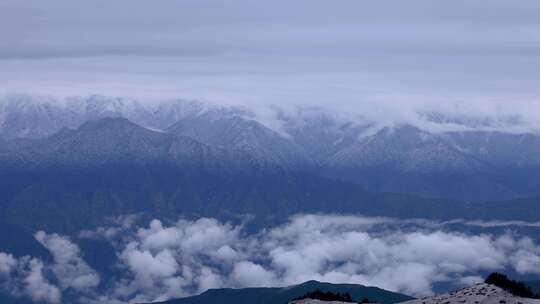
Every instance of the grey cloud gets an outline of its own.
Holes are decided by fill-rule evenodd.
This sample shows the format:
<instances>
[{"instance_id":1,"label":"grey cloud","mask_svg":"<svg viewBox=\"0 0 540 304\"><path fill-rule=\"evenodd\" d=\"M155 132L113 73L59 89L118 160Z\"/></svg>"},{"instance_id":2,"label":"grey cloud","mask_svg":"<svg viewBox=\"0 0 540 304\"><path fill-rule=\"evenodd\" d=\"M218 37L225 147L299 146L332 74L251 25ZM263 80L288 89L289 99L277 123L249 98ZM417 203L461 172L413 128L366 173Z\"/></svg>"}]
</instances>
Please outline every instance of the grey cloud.
<instances>
[{"instance_id":1,"label":"grey cloud","mask_svg":"<svg viewBox=\"0 0 540 304\"><path fill-rule=\"evenodd\" d=\"M3 84L0 93L16 92L59 95L99 94L149 98L177 97L247 105L257 108L271 104L283 106L319 106L384 122L412 122L427 125L418 114L442 113L465 118L493 118L504 128L510 127L504 122L513 117L519 117L526 129L539 130L540 89L535 80L539 78L540 23L537 17L540 5L533 0L516 3L500 0L487 4L479 1L437 2L417 0L402 3L342 1L337 5L322 1L223 2L213 1L170 1L157 3L142 1L103 1L75 4L66 0L49 2L4 0L0 4L0 19L5 26L0 27L0 80Z\"/></svg>"},{"instance_id":2,"label":"grey cloud","mask_svg":"<svg viewBox=\"0 0 540 304\"><path fill-rule=\"evenodd\" d=\"M448 45L463 48L479 45L510 47L514 46L513 42L532 42L526 38L539 23L533 11L540 9L535 1L524 1L517 5L504 1L497 1L487 6L475 1L463 1L458 4L441 2L413 1L406 3L377 2L368 4L355 1L344 1L337 5L331 5L323 1L311 1L259 3L244 1L223 3L216 1L172 1L158 4L141 1L124 1L111 2L101 1L91 4L74 4L68 1L53 1L46 4L36 1L22 3L15 1L3 1L3 19L12 26L4 42L9 48L2 48L22 57L32 48L37 56L61 56L70 50L79 56L113 54L124 52L128 54L138 51L160 53L163 49L176 48L177 52L187 49L213 48L220 51L232 51L250 52L299 48L306 51L310 48L335 46L346 53L343 42L357 44L364 49L381 49L392 50L409 47L414 49L415 43L426 50L441 47L441 51L448 51ZM502 31L512 30L512 35L500 35ZM125 14L126 9L130 9L130 14Z\"/></svg>"}]
</instances>

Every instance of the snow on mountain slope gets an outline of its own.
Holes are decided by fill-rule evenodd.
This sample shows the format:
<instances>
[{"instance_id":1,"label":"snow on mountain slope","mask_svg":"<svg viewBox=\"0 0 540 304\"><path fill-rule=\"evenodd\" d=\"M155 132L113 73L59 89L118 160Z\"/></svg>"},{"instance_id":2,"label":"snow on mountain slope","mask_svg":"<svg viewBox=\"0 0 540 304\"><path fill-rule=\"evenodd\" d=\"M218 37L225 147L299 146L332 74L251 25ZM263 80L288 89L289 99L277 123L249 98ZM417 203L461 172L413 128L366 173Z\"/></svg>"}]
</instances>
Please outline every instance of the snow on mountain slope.
<instances>
[{"instance_id":1,"label":"snow on mountain slope","mask_svg":"<svg viewBox=\"0 0 540 304\"><path fill-rule=\"evenodd\" d=\"M176 135L191 137L198 141L218 148L245 152L250 154L258 162L268 161L290 166L304 163L307 157L301 148L282 135L249 118L254 113L248 113L239 108L210 105L195 101L176 100L151 103L144 103L137 100L99 96L81 97L73 97L61 100L23 96L13 96L0 100L0 123L0 138L14 139L43 138L50 136L65 128L76 129L90 122L106 118L123 118L149 130L162 132L167 129ZM116 139L108 138L102 144L106 145ZM88 148L98 150L97 146Z\"/></svg>"},{"instance_id":2,"label":"snow on mountain slope","mask_svg":"<svg viewBox=\"0 0 540 304\"><path fill-rule=\"evenodd\" d=\"M75 124L76 118L72 113L64 111L55 104L50 102L50 100L45 100L37 104L30 96L14 96L0 101L0 134L6 138L37 138L49 135L59 130L63 127L71 126Z\"/></svg>"},{"instance_id":3,"label":"snow on mountain slope","mask_svg":"<svg viewBox=\"0 0 540 304\"><path fill-rule=\"evenodd\" d=\"M540 136L533 134L514 134L498 132L450 132L441 134L441 138L458 150L477 159L481 160L491 165L503 166L514 165L518 166L535 164L540 166Z\"/></svg>"},{"instance_id":4,"label":"snow on mountain slope","mask_svg":"<svg viewBox=\"0 0 540 304\"><path fill-rule=\"evenodd\" d=\"M352 167L387 165L392 165L398 169L408 171L414 171L418 172L425 171L474 170L481 165L476 160L468 158L466 154L457 150L443 140L439 136L423 131L411 126L404 126L396 129L385 128L373 135L361 138L354 143L338 152L327 161L330 166L341 167Z\"/></svg>"},{"instance_id":5,"label":"snow on mountain slope","mask_svg":"<svg viewBox=\"0 0 540 304\"><path fill-rule=\"evenodd\" d=\"M355 123L348 121L343 121L326 113L322 113L318 111L308 113L299 113L297 118L284 115L280 117L283 123L283 128L290 136L293 141L304 149L309 156L319 164L323 164L340 151L354 145L361 137L360 135L369 130L369 125L361 123Z\"/></svg>"},{"instance_id":6,"label":"snow on mountain slope","mask_svg":"<svg viewBox=\"0 0 540 304\"><path fill-rule=\"evenodd\" d=\"M332 301L324 301L316 299L301 299L303 300L298 300L289 302L289 304L351 304L346 302Z\"/></svg>"},{"instance_id":7,"label":"snow on mountain slope","mask_svg":"<svg viewBox=\"0 0 540 304\"><path fill-rule=\"evenodd\" d=\"M460 289L456 291L440 295L425 297L409 301L398 303L401 304L540 304L540 299L525 298L517 297L496 286L483 283L479 283L472 286ZM324 301L312 299L305 299L301 300L288 302L290 304L346 304L346 302Z\"/></svg>"},{"instance_id":8,"label":"snow on mountain slope","mask_svg":"<svg viewBox=\"0 0 540 304\"><path fill-rule=\"evenodd\" d=\"M517 297L496 286L483 283L479 283L472 286L460 289L456 291L445 294L421 298L405 302L401 304L540 304L540 299L534 299Z\"/></svg>"},{"instance_id":9,"label":"snow on mountain slope","mask_svg":"<svg viewBox=\"0 0 540 304\"><path fill-rule=\"evenodd\" d=\"M506 199L540 195L540 137L536 134L521 134L490 131L441 131L423 129L410 125L379 126L360 118L355 119L317 109L287 113L275 108L275 122L268 124L248 109L214 105L193 101L173 100L158 102L145 102L131 99L96 96L68 98L61 100L21 95L0 98L0 139L14 139L45 138L65 128L76 129L87 121L110 117L122 117L149 130L167 132L190 137L201 143L221 149L249 154L256 163L278 163L281 167L306 170L328 177L354 182L369 190L411 193L465 200L483 200Z\"/></svg>"},{"instance_id":10,"label":"snow on mountain slope","mask_svg":"<svg viewBox=\"0 0 540 304\"><path fill-rule=\"evenodd\" d=\"M15 164L33 167L57 164L83 166L122 161L142 163L155 162L167 162L211 166L215 168L252 162L250 156L236 151L230 151L206 145L188 137L150 130L142 127L124 118L102 118L104 119L87 121L77 129L63 129L59 132L49 137L34 140L22 139L8 142L0 147L0 165Z\"/></svg>"},{"instance_id":11,"label":"snow on mountain slope","mask_svg":"<svg viewBox=\"0 0 540 304\"><path fill-rule=\"evenodd\" d=\"M0 98L0 134L6 138L40 138L48 136L64 128L76 128L88 121L109 117L123 117L144 127L152 129L163 129L190 115L195 115L206 110L207 106L199 102L193 101L175 100L159 103L144 103L137 100L122 98L112 98L95 95L87 97L74 97L56 100L51 98L21 95Z\"/></svg>"},{"instance_id":12,"label":"snow on mountain slope","mask_svg":"<svg viewBox=\"0 0 540 304\"><path fill-rule=\"evenodd\" d=\"M132 99L99 96L75 97L60 99L22 95L0 98L0 138L40 138L51 135L65 127L76 128L88 121L108 117L123 117L144 127L154 130L167 129L193 137L204 143L242 149L270 160L290 161L300 163L309 160L328 167L356 167L388 165L407 171L446 171L475 172L486 166L519 166L540 165L540 136L533 134L521 134L481 131L451 132L431 132L408 125L380 128L375 128L366 121L344 118L317 110L300 112L294 115L285 115L276 110L276 120L283 125L284 132L277 132L257 120L256 115L248 110L207 104L195 101L175 100L156 102L144 102Z\"/></svg>"},{"instance_id":13,"label":"snow on mountain slope","mask_svg":"<svg viewBox=\"0 0 540 304\"><path fill-rule=\"evenodd\" d=\"M391 167L397 170L419 173L424 172L456 172L468 174L513 166L540 166L540 135L530 133L506 133L498 131L446 131L421 129L411 125L378 126L361 119L355 120L313 110L306 114L302 112L295 115L280 115L284 128L294 142L300 146L316 161L324 167L340 168Z\"/></svg>"},{"instance_id":14,"label":"snow on mountain slope","mask_svg":"<svg viewBox=\"0 0 540 304\"><path fill-rule=\"evenodd\" d=\"M278 163L294 167L305 165L309 163L309 157L300 146L289 139L274 131L267 128L257 121L252 119L246 118L234 112L213 110L203 114L184 118L165 131L178 135L188 136L206 144L231 150L237 150L246 152L258 159L274 163Z\"/></svg>"}]
</instances>

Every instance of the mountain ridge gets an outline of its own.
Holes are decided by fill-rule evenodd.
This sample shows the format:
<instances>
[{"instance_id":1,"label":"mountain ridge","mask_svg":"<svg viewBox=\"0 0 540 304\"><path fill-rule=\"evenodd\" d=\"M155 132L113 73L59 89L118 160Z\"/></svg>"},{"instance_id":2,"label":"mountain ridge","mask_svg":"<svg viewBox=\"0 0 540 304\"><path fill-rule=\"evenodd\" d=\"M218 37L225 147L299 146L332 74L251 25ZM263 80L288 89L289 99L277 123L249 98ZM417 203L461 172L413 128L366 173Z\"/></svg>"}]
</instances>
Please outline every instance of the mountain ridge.
<instances>
[{"instance_id":1,"label":"mountain ridge","mask_svg":"<svg viewBox=\"0 0 540 304\"><path fill-rule=\"evenodd\" d=\"M43 139L62 132L63 128L75 129L88 122L110 117L127 119L147 130L189 137L212 148L243 153L253 161L262 165L272 163L283 168L307 171L313 174L354 183L371 191L384 192L411 193L427 197L440 197L458 200L477 201L512 199L523 197L540 196L540 137L536 134L473 130L463 131L430 132L412 125L403 124L390 127L378 126L363 120L343 119L314 109L311 114L285 115L276 108L274 121L281 125L279 132L267 124L263 124L257 114L241 108L207 105L200 102L179 100L161 103L147 104L135 100L94 96L69 99L63 107L47 100L41 102L30 96L7 99L0 108L0 137L4 138L3 146L17 138L22 147L29 138ZM32 130L40 131L32 136Z\"/></svg>"},{"instance_id":2,"label":"mountain ridge","mask_svg":"<svg viewBox=\"0 0 540 304\"><path fill-rule=\"evenodd\" d=\"M540 220L539 215L526 209L537 204L537 199L528 199L519 204L504 202L469 203L443 198L427 198L411 194L369 191L354 183L326 177L259 159L245 152L206 145L188 137L149 130L121 118L106 118L105 120L90 122L75 130L65 130L45 139L13 141L15 147L0 149L0 176L5 182L0 185L1 203L4 219L37 229L53 228L57 231L71 231L84 225L91 226L99 224L102 217L141 212L160 218L169 214L178 214L217 217L225 220L247 214L258 216L260 223L271 224L299 212L362 214L368 216L406 217L445 220L460 218L500 220ZM51 222L46 220L52 211L59 221Z\"/></svg>"},{"instance_id":3,"label":"mountain ridge","mask_svg":"<svg viewBox=\"0 0 540 304\"><path fill-rule=\"evenodd\" d=\"M383 304L389 304L411 299L412 297L378 288L354 284L334 284L315 281L312 280L296 285L286 287L266 288L254 288L232 289L228 288L224 289L211 289L197 296L180 299L158 302L162 304L189 304L226 303L245 304L249 303L272 304L281 304L286 303L293 298L301 296L308 292L316 290L346 293L347 292L355 299L369 298Z\"/></svg>"}]
</instances>

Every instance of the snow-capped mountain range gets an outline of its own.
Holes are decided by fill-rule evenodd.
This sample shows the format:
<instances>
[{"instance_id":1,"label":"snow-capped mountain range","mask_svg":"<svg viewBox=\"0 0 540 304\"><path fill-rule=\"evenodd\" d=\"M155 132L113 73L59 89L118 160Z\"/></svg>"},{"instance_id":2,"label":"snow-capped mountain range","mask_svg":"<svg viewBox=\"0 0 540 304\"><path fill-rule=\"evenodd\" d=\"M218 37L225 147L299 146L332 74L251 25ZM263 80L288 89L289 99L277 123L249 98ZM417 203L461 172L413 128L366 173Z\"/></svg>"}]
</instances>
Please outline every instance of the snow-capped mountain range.
<instances>
[{"instance_id":1,"label":"snow-capped mountain range","mask_svg":"<svg viewBox=\"0 0 540 304\"><path fill-rule=\"evenodd\" d=\"M307 115L290 115L276 108L275 122L280 128L272 128L259 119L256 113L244 108L210 105L201 102L180 100L146 103L131 99L111 98L101 96L75 97L59 100L19 95L6 97L0 100L0 138L11 143L29 139L51 141L58 137L58 132L67 132L65 128L76 129L88 122L110 117L122 117L154 133L162 133L161 137L180 136L190 138L201 144L217 149L246 153L255 161L268 162L289 168L313 171L325 176L354 182L368 189L379 191L418 193L423 195L472 200L501 199L540 195L540 135L529 133L506 133L498 131L460 131L434 132L411 125L381 126L362 120L344 119L323 111L312 111ZM95 142L97 149L102 149L105 142L118 140L110 138ZM14 144L2 144L13 149ZM98 136L108 136L104 133Z\"/></svg>"}]
</instances>

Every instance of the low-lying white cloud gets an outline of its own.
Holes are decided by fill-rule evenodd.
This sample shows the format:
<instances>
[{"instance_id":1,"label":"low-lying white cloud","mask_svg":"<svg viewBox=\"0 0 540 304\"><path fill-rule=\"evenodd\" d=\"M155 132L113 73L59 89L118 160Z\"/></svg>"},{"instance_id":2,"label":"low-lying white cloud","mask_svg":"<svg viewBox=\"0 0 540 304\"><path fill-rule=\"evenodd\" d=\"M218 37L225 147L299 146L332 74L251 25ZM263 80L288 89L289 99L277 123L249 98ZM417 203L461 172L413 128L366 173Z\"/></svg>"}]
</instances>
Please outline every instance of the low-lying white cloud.
<instances>
[{"instance_id":1,"label":"low-lying white cloud","mask_svg":"<svg viewBox=\"0 0 540 304\"><path fill-rule=\"evenodd\" d=\"M11 254L7 254L3 252L0 252L0 275L4 275L9 274L16 265L17 263L16 259Z\"/></svg>"},{"instance_id":2,"label":"low-lying white cloud","mask_svg":"<svg viewBox=\"0 0 540 304\"><path fill-rule=\"evenodd\" d=\"M449 282L457 285L480 281L482 272L511 270L524 274L540 274L540 247L528 238L506 233L498 235L486 234L469 235L443 229L448 223L424 222L417 220L400 221L388 218L370 218L358 216L316 215L298 215L281 225L252 234L245 233L240 225L223 223L215 219L180 220L170 225L156 219L143 227L137 226L135 221L120 221L108 228L102 227L93 232L88 231L80 236L104 239L111 243L116 250L118 272L108 287L100 286L99 275L86 264L78 247L67 237L39 232L35 236L53 255L54 263L46 264L36 259L14 257L6 253L0 253L0 276L21 278L12 280L9 286L18 286L15 293L57 304L65 290L74 291L87 301L98 303L126 303L158 301L200 293L210 288L229 287L284 286L315 280L337 283L352 283L369 285L413 295L432 294L434 283ZM111 234L103 233L108 229L123 232ZM29 270L20 273L21 264ZM35 286L41 286L41 293L36 292ZM468 224L455 220L452 224Z\"/></svg>"},{"instance_id":3,"label":"low-lying white cloud","mask_svg":"<svg viewBox=\"0 0 540 304\"><path fill-rule=\"evenodd\" d=\"M98 274L90 268L80 256L80 251L78 247L70 241L67 237L63 237L57 234L47 234L42 231L37 232L34 237L46 248L51 252L54 258L54 262L52 268L63 289L70 288L80 291L85 291L93 288L99 285L100 279Z\"/></svg>"},{"instance_id":4,"label":"low-lying white cloud","mask_svg":"<svg viewBox=\"0 0 540 304\"><path fill-rule=\"evenodd\" d=\"M471 226L476 226L485 228L504 227L509 227L513 226L520 227L540 227L540 222L535 222L519 221L515 220L511 221L491 220L492 221L470 220L457 219L453 220L442 223L446 225L457 224Z\"/></svg>"},{"instance_id":5,"label":"low-lying white cloud","mask_svg":"<svg viewBox=\"0 0 540 304\"><path fill-rule=\"evenodd\" d=\"M6 292L15 297L24 297L40 303L46 303L57 304L62 302L62 294L60 288L54 285L49 279L46 273L46 265L39 259L26 256L25 257L17 258L10 254L0 252L0 292Z\"/></svg>"},{"instance_id":6,"label":"low-lying white cloud","mask_svg":"<svg viewBox=\"0 0 540 304\"><path fill-rule=\"evenodd\" d=\"M25 290L30 296L34 301L44 301L50 303L56 304L61 302L61 293L59 288L53 285L44 277L43 272L43 268L44 266L42 261L35 259L29 260L29 266L30 270L24 280L26 286Z\"/></svg>"},{"instance_id":7,"label":"low-lying white cloud","mask_svg":"<svg viewBox=\"0 0 540 304\"><path fill-rule=\"evenodd\" d=\"M244 241L239 237L240 228L227 224L223 224L214 219L203 218L196 221L179 220L174 226L166 227L158 220L152 220L147 228L140 228L136 230L132 240L123 247L120 257L122 264L134 279L118 284L115 294L125 300L137 297L137 301L156 301L174 297L185 296L195 292L200 292L210 288L225 286L227 280L219 266L230 267L230 262L239 258L238 249L232 249Z\"/></svg>"}]
</instances>

